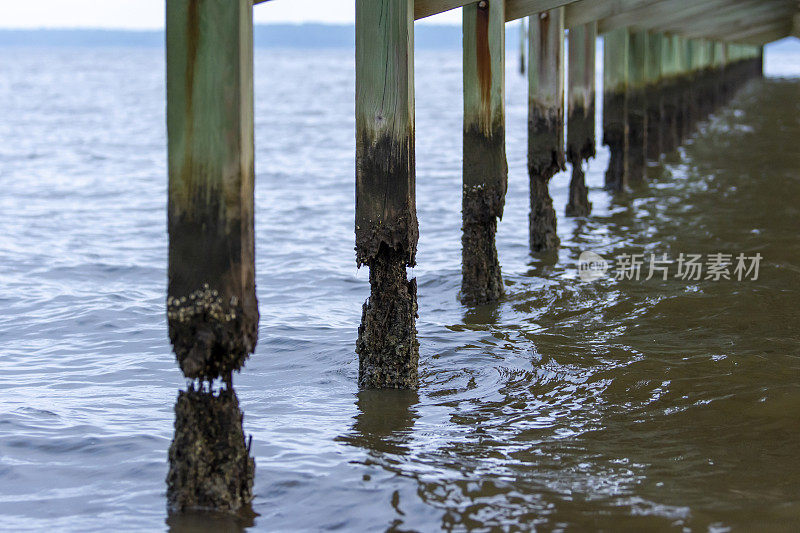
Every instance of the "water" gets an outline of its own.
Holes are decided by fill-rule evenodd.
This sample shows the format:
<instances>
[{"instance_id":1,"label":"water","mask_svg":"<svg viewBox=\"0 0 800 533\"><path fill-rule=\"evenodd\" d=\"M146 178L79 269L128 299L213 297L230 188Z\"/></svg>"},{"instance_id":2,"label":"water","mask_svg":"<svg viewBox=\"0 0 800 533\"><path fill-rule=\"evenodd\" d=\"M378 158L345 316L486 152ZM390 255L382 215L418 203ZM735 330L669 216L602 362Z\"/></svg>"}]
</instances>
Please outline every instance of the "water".
<instances>
[{"instance_id":1,"label":"water","mask_svg":"<svg viewBox=\"0 0 800 533\"><path fill-rule=\"evenodd\" d=\"M508 96L509 195L497 240L508 294L499 305L468 309L457 302L460 277L461 54L419 51L417 58L417 196L421 233L418 260L421 391L358 393L355 333L368 290L368 272L356 270L353 250L354 182L353 63L351 51L257 51L257 284L261 315L259 347L236 382L257 464L253 526L259 530L417 530L482 528L745 529L788 530L800 520L800 265L798 230L800 107L798 79L754 81L677 153L650 170L650 183L615 199L600 189L609 154L602 148L588 170L594 213L587 221L559 219L560 252L531 257L527 249L526 87L509 60ZM177 391L184 383L168 345L164 306L166 278L166 202L163 59L159 49L17 49L0 55L0 265L0 514L6 529L106 530L213 529L238 525L204 519L166 520L164 477ZM576 261L584 249L612 258L621 253L760 253L764 257L758 281L578 281ZM567 202L567 173L556 176L551 189L560 214ZM796 55L776 62L797 65Z\"/></svg>"}]
</instances>

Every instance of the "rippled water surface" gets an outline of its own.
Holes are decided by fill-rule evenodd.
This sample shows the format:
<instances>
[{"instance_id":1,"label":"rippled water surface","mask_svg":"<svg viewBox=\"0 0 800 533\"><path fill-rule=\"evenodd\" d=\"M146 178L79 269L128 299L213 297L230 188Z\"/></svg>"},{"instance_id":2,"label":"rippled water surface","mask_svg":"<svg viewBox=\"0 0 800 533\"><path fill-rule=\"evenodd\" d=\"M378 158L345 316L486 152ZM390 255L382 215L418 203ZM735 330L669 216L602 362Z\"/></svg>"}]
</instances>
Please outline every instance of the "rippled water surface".
<instances>
[{"instance_id":1,"label":"rippled water surface","mask_svg":"<svg viewBox=\"0 0 800 533\"><path fill-rule=\"evenodd\" d=\"M253 527L264 530L492 528L733 529L789 530L800 521L800 151L800 81L775 78L752 82L678 151L649 169L649 183L615 199L601 189L608 153L602 148L587 172L595 211L587 220L559 219L560 252L531 256L527 247L526 85L508 63L509 194L497 241L508 295L494 307L466 308L457 301L460 278L461 69L459 52L417 53L417 199L421 232L418 261L421 386L420 392L357 392L354 346L362 303L368 295L368 272L356 270L354 254L354 69L351 51L257 51L257 285L261 318L259 347L236 382L257 464ZM0 512L3 528L71 530L220 528L208 519L166 520L164 479L177 390L185 384L170 352L165 321L166 219L163 54L159 49L18 49L0 53ZM577 257L586 249L610 258L622 253L759 253L764 257L758 281L617 281L611 277L587 284L577 279ZM567 202L567 173L556 176L551 189L560 214Z\"/></svg>"}]
</instances>

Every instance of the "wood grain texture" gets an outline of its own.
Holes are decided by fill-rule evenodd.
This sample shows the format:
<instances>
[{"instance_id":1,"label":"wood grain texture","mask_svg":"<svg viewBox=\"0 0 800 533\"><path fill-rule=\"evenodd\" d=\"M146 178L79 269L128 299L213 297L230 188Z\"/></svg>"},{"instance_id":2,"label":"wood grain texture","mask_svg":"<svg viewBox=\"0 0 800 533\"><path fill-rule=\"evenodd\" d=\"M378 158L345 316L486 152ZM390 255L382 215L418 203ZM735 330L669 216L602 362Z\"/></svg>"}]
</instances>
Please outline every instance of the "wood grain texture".
<instances>
[{"instance_id":1,"label":"wood grain texture","mask_svg":"<svg viewBox=\"0 0 800 533\"><path fill-rule=\"evenodd\" d=\"M206 378L225 377L242 365L256 345L258 314L255 296L253 211L254 163L252 6L249 0L167 0L167 82L169 281L168 316L172 343L186 377Z\"/></svg>"},{"instance_id":2,"label":"wood grain texture","mask_svg":"<svg viewBox=\"0 0 800 533\"><path fill-rule=\"evenodd\" d=\"M415 200L414 137L414 37L413 0L358 0L356 15L356 124L357 146L356 185L356 243L358 264L367 264L377 253L382 243L406 253L408 265L413 265L418 237Z\"/></svg>"}]
</instances>

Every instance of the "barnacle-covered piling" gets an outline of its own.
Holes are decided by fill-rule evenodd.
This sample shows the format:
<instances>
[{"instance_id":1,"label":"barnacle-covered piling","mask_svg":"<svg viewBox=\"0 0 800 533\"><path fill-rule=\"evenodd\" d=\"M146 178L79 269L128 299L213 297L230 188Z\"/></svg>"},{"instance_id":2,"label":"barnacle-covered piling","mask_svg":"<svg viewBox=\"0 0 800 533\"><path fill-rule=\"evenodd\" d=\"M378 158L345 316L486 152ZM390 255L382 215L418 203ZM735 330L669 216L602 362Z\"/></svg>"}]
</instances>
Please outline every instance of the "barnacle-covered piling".
<instances>
[{"instance_id":1,"label":"barnacle-covered piling","mask_svg":"<svg viewBox=\"0 0 800 533\"><path fill-rule=\"evenodd\" d=\"M567 133L567 143L566 156L572 167L569 200L566 210L567 216L588 216L591 211L591 204L588 199L588 191L582 166L584 161L595 156L595 43L597 34L596 23L592 22L569 29L569 77Z\"/></svg>"},{"instance_id":2,"label":"barnacle-covered piling","mask_svg":"<svg viewBox=\"0 0 800 533\"><path fill-rule=\"evenodd\" d=\"M647 118L648 96L646 82L647 31L629 31L629 46L627 111L626 115L628 142L627 152L629 179L630 183L642 182L646 177L646 167L647 135L648 131Z\"/></svg>"},{"instance_id":3,"label":"barnacle-covered piling","mask_svg":"<svg viewBox=\"0 0 800 533\"><path fill-rule=\"evenodd\" d=\"M559 244L557 233L557 217L549 191L549 181L558 172L565 169L564 118L564 8L555 9L529 16L529 68L528 165L530 184L530 210L529 225L530 247L533 252L555 249Z\"/></svg>"},{"instance_id":4,"label":"barnacle-covered piling","mask_svg":"<svg viewBox=\"0 0 800 533\"><path fill-rule=\"evenodd\" d=\"M167 0L167 111L169 183L168 214L169 251L167 312L170 340L184 376L209 383L220 377L230 386L232 373L241 369L257 342L258 312L255 291L253 197L254 173L253 104L252 6L251 0ZM232 390L215 396L208 387L181 393L176 408L176 431L169 458L168 501L174 511L197 507L233 512L251 499L253 467L243 447L242 417Z\"/></svg>"},{"instance_id":5,"label":"barnacle-covered piling","mask_svg":"<svg viewBox=\"0 0 800 533\"><path fill-rule=\"evenodd\" d=\"M603 144L608 146L610 154L609 165L605 175L605 184L607 189L619 192L628 186L628 159L627 155L628 137L626 124L627 120L627 94L629 54L629 41L627 29L623 28L604 33L604 48L603 139Z\"/></svg>"},{"instance_id":6,"label":"barnacle-covered piling","mask_svg":"<svg viewBox=\"0 0 800 533\"><path fill-rule=\"evenodd\" d=\"M662 54L663 35L655 33L648 33L647 38L646 69L645 73L647 97L646 108L647 134L646 159L650 161L658 161L663 152L664 120L664 103L662 69L663 71Z\"/></svg>"},{"instance_id":7,"label":"barnacle-covered piling","mask_svg":"<svg viewBox=\"0 0 800 533\"><path fill-rule=\"evenodd\" d=\"M505 10L503 0L484 0L463 7L463 86L464 94L462 236L462 300L466 303L481 304L496 300L503 294L501 271L495 241L498 219L502 218L506 192L508 171L505 147L504 78L505 60Z\"/></svg>"},{"instance_id":8,"label":"barnacle-covered piling","mask_svg":"<svg viewBox=\"0 0 800 533\"><path fill-rule=\"evenodd\" d=\"M356 212L355 227L357 264L370 267L370 296L364 306L356 349L359 357L359 387L417 389L419 348L415 323L417 309L415 280L407 280L406 267L414 266L418 234L415 199L414 126L414 4L412 0L356 0Z\"/></svg>"}]
</instances>

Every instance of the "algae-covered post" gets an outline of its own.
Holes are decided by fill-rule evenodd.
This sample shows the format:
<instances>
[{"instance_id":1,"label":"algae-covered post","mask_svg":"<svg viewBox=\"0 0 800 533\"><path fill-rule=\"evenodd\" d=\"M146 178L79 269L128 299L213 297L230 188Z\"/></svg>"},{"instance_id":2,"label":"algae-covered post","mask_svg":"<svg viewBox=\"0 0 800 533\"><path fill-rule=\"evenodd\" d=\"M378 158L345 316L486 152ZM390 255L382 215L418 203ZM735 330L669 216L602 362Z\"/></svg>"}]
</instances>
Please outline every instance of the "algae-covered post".
<instances>
[{"instance_id":1,"label":"algae-covered post","mask_svg":"<svg viewBox=\"0 0 800 533\"><path fill-rule=\"evenodd\" d=\"M471 303L484 303L498 299L503 293L501 271L495 244L495 236L498 219L502 217L506 191L508 171L505 146L504 90L505 17L504 0L483 0L463 7L463 80L464 102L463 144L462 249L462 300Z\"/></svg>"},{"instance_id":2,"label":"algae-covered post","mask_svg":"<svg viewBox=\"0 0 800 533\"><path fill-rule=\"evenodd\" d=\"M603 108L603 143L608 146L610 154L609 166L605 175L606 188L613 191L620 191L626 188L628 184L627 130L626 126L628 69L629 57L629 41L627 29L623 28L604 33Z\"/></svg>"},{"instance_id":3,"label":"algae-covered post","mask_svg":"<svg viewBox=\"0 0 800 533\"><path fill-rule=\"evenodd\" d=\"M662 75L662 51L663 35L654 33L647 36L646 70L647 110L646 114L647 124L647 149L646 156L648 160L658 161L663 150L663 131L664 127L663 110L664 105Z\"/></svg>"},{"instance_id":4,"label":"algae-covered post","mask_svg":"<svg viewBox=\"0 0 800 533\"><path fill-rule=\"evenodd\" d=\"M189 391L181 391L176 405L175 436L169 451L168 500L174 510L198 507L234 511L251 500L254 465L244 440L241 411L231 385L232 372L241 369L257 341L258 312L255 292L253 199L254 165L252 0L168 0L166 25L168 164L169 177L168 200L169 260L168 273L168 317L170 340L185 377L200 380L199 390L193 384ZM209 383L219 377L227 383L227 389L215 395Z\"/></svg>"},{"instance_id":5,"label":"algae-covered post","mask_svg":"<svg viewBox=\"0 0 800 533\"><path fill-rule=\"evenodd\" d=\"M585 175L582 167L583 161L595 156L595 43L597 35L596 21L570 28L569 33L568 79L569 85L567 96L568 109L567 126L567 159L572 167L572 176L570 185L569 200L566 210L567 216L588 216L591 210L591 204L588 199L588 190L585 183Z\"/></svg>"},{"instance_id":6,"label":"algae-covered post","mask_svg":"<svg viewBox=\"0 0 800 533\"><path fill-rule=\"evenodd\" d=\"M369 266L371 293L364 306L356 347L359 358L359 387L364 388L417 388L419 348L415 323L417 313L416 280L408 281L406 267L414 266L418 235L415 199L414 103L414 0L356 0L356 210L355 227L357 264Z\"/></svg>"},{"instance_id":7,"label":"algae-covered post","mask_svg":"<svg viewBox=\"0 0 800 533\"><path fill-rule=\"evenodd\" d=\"M630 45L629 62L627 109L628 151L628 163L629 179L631 183L640 182L646 178L647 117L647 113L646 62L648 47L647 43L648 35L646 31L631 31L629 35Z\"/></svg>"},{"instance_id":8,"label":"algae-covered post","mask_svg":"<svg viewBox=\"0 0 800 533\"><path fill-rule=\"evenodd\" d=\"M528 70L529 92L528 145L528 166L530 182L530 208L529 229L531 250L536 252L558 248L559 244L556 228L557 220L549 190L549 180L558 172L565 169L564 130L564 8L550 10L529 17L529 63Z\"/></svg>"}]
</instances>

